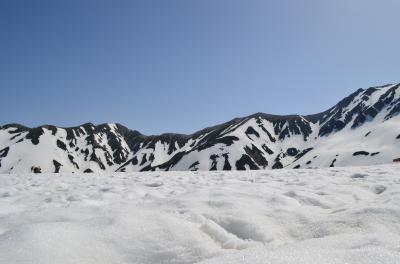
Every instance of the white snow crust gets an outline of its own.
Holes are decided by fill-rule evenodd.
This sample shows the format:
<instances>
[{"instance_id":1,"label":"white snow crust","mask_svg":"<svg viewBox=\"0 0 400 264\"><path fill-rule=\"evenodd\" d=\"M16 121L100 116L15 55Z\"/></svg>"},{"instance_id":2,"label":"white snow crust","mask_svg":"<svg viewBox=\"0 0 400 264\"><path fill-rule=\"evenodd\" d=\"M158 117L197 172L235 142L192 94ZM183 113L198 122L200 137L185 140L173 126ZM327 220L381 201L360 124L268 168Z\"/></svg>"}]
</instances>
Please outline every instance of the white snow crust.
<instances>
[{"instance_id":1,"label":"white snow crust","mask_svg":"<svg viewBox=\"0 0 400 264\"><path fill-rule=\"evenodd\" d=\"M349 263L375 264L380 263L400 263L400 165L381 165L377 166L320 169L214 172L167 172L82 174L78 173L44 174L0 174L0 263L36 263L45 264L94 263L98 264L147 263L275 263L279 264L318 263L330 264Z\"/></svg>"}]
</instances>

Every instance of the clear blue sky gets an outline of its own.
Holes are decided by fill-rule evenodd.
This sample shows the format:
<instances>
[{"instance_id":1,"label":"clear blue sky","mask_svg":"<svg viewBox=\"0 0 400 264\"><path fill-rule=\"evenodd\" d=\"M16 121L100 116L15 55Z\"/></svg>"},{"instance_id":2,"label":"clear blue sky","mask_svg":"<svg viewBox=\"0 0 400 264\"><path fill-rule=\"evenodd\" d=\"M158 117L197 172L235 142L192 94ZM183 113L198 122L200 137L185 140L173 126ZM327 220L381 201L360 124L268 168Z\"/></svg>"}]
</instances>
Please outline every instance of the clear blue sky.
<instances>
[{"instance_id":1,"label":"clear blue sky","mask_svg":"<svg viewBox=\"0 0 400 264\"><path fill-rule=\"evenodd\" d=\"M311 114L325 110L358 88L400 82L400 0L394 0L195 0L124 1L120 0L80 0L56 1L2 0L0 6L0 124L16 122L31 126L46 124L69 126L85 123L118 122L147 134L170 132L190 133L205 127L257 112L280 114Z\"/></svg>"}]
</instances>

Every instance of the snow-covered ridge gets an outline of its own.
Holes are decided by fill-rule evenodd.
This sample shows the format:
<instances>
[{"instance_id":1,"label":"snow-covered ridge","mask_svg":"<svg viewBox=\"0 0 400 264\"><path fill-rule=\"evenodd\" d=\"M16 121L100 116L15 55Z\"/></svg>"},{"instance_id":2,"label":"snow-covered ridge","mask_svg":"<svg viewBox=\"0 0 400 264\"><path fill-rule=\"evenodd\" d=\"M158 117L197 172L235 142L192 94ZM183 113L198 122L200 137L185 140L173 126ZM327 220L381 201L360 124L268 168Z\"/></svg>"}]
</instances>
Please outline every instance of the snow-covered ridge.
<instances>
[{"instance_id":1,"label":"snow-covered ridge","mask_svg":"<svg viewBox=\"0 0 400 264\"><path fill-rule=\"evenodd\" d=\"M397 84L358 90L328 110L319 114L303 116L299 115L283 116L258 113L242 118L236 118L228 122L202 130L190 135L174 134L164 134L156 136L146 136L137 131L129 129L119 124L104 124L96 126L90 123L75 127L63 128L48 125L35 128L30 128L16 124L11 124L0 127L0 173L12 173L29 172L32 166L40 166L43 172L94 172L168 170L231 170L295 168L310 168L391 163L400 156L400 84Z\"/></svg>"}]
</instances>

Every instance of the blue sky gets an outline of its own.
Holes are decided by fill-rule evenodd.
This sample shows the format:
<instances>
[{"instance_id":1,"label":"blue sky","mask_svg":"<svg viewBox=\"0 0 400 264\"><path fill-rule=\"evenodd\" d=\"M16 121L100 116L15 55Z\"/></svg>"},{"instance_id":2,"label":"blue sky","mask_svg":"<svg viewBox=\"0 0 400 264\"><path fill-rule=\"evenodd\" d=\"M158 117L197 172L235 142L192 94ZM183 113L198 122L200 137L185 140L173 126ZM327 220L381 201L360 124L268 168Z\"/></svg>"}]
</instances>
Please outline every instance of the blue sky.
<instances>
[{"instance_id":1,"label":"blue sky","mask_svg":"<svg viewBox=\"0 0 400 264\"><path fill-rule=\"evenodd\" d=\"M170 132L190 133L205 127L257 112L277 114L311 114L325 110L358 88L400 82L400 33L399 20L400 0L274 0L206 0L112 1L99 0L41 1L5 0L0 2L0 124L18 122L30 126L53 124L60 126L71 126L87 122L118 122L147 134Z\"/></svg>"}]
</instances>

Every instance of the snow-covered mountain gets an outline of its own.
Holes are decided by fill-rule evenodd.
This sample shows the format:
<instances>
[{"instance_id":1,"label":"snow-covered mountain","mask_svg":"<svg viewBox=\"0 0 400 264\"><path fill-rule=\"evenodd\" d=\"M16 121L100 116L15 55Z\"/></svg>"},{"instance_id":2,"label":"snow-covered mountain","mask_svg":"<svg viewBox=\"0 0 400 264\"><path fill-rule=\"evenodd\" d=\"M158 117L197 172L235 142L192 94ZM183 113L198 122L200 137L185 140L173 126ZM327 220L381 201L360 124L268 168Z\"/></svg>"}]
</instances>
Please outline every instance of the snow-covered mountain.
<instances>
[{"instance_id":1,"label":"snow-covered mountain","mask_svg":"<svg viewBox=\"0 0 400 264\"><path fill-rule=\"evenodd\" d=\"M137 131L129 129L119 124L102 124L96 126L90 123L75 127L63 128L47 125L31 128L16 124L10 124L0 127L0 173L10 173L29 172L32 166L40 166L43 172L82 172L115 171L119 172L161 170L231 170L297 168L308 168L392 163L394 159L400 158L400 84L396 84L358 90L325 112L308 116L296 115L283 116L258 113L242 118L236 118L228 122L212 127L206 128L191 135L173 134L164 134L156 136L146 136Z\"/></svg>"}]
</instances>

